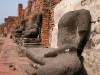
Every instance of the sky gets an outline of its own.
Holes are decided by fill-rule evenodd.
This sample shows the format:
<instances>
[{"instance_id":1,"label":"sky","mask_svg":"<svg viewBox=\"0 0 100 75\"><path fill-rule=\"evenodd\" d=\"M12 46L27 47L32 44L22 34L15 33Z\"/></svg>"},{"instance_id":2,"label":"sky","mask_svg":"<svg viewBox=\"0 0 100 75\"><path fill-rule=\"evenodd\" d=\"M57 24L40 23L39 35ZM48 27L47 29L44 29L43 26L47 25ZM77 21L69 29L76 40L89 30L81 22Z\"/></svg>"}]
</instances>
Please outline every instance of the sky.
<instances>
[{"instance_id":1,"label":"sky","mask_svg":"<svg viewBox=\"0 0 100 75\"><path fill-rule=\"evenodd\" d=\"M1 0L0 3L0 24L3 23L4 23L4 18L7 18L9 16L17 16L17 11L18 13L17 9L18 11L18 4L21 3L23 4L23 8L25 8L27 5L28 0Z\"/></svg>"}]
</instances>

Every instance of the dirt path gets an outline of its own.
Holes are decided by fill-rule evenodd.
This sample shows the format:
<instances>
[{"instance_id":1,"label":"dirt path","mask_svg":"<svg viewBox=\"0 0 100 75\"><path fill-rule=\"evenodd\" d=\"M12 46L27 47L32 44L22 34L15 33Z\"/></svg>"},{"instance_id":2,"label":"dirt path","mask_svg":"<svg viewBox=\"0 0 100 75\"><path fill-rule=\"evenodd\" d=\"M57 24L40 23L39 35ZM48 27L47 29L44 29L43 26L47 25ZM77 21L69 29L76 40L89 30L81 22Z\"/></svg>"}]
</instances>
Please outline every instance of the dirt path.
<instances>
[{"instance_id":1,"label":"dirt path","mask_svg":"<svg viewBox=\"0 0 100 75\"><path fill-rule=\"evenodd\" d=\"M31 75L31 74L28 73L31 71L29 70L31 67L28 65L31 63L32 63L28 58L24 57L19 57L17 50L17 46L16 43L13 42L13 40L9 39L10 35L8 35L4 42L4 44L2 48L2 50L0 56L0 75L28 75L28 74ZM34 72L34 71L33 67L31 70ZM27 68L24 68L26 67L27 65ZM29 68L28 70L28 66ZM27 70L27 73L26 72Z\"/></svg>"}]
</instances>

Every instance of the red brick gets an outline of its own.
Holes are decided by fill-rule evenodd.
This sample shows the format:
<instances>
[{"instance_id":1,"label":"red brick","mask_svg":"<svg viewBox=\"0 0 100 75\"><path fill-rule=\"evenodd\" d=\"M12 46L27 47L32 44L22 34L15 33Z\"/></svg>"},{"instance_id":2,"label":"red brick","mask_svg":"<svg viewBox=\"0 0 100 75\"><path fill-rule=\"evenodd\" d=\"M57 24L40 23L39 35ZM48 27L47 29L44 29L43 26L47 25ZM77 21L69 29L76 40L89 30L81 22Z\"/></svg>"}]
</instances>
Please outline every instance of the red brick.
<instances>
[{"instance_id":1,"label":"red brick","mask_svg":"<svg viewBox=\"0 0 100 75\"><path fill-rule=\"evenodd\" d=\"M8 74L9 70L9 66L4 64L0 64L0 73L3 73L1 72L6 73L7 72Z\"/></svg>"},{"instance_id":2,"label":"red brick","mask_svg":"<svg viewBox=\"0 0 100 75\"><path fill-rule=\"evenodd\" d=\"M16 63L20 62L19 59L19 57L14 57L12 56L8 58L8 61L9 63L12 62Z\"/></svg>"},{"instance_id":3,"label":"red brick","mask_svg":"<svg viewBox=\"0 0 100 75\"><path fill-rule=\"evenodd\" d=\"M6 72L2 73L0 71L0 75L12 75L9 73L4 73Z\"/></svg>"},{"instance_id":4,"label":"red brick","mask_svg":"<svg viewBox=\"0 0 100 75\"><path fill-rule=\"evenodd\" d=\"M11 70L10 75L26 75L24 73L19 70L14 70L16 71L12 71Z\"/></svg>"}]
</instances>

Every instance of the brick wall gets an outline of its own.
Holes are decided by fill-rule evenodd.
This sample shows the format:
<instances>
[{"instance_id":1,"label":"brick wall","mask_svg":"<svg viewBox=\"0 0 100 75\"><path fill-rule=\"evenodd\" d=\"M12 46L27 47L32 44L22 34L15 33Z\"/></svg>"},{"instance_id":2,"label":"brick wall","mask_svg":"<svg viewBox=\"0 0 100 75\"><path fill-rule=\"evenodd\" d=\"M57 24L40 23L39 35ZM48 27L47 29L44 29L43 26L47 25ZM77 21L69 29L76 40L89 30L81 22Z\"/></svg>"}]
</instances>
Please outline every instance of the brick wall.
<instances>
[{"instance_id":1,"label":"brick wall","mask_svg":"<svg viewBox=\"0 0 100 75\"><path fill-rule=\"evenodd\" d=\"M43 20L42 33L41 32L42 36L42 45L44 46L48 46L49 44L49 33L50 19L50 2L46 0L43 0Z\"/></svg>"},{"instance_id":2,"label":"brick wall","mask_svg":"<svg viewBox=\"0 0 100 75\"><path fill-rule=\"evenodd\" d=\"M28 6L27 6L25 11L24 18L28 20L27 25L28 26L32 25L31 24L31 19L34 14L38 12L41 12L43 16L42 28L41 35L42 40L41 43L43 46L48 46L49 40L49 33L50 19L50 8L49 10L50 6L50 3L46 0L29 0L28 2Z\"/></svg>"},{"instance_id":3,"label":"brick wall","mask_svg":"<svg viewBox=\"0 0 100 75\"><path fill-rule=\"evenodd\" d=\"M42 45L48 47L49 47L51 42L52 32L54 25L54 8L57 4L57 3L61 1L62 0L43 0L43 20L42 33Z\"/></svg>"},{"instance_id":4,"label":"brick wall","mask_svg":"<svg viewBox=\"0 0 100 75\"><path fill-rule=\"evenodd\" d=\"M31 21L32 17L35 13L40 12L42 13L43 5L43 1L41 0L29 0L28 3L28 5L25 10L24 15L24 19L28 20L27 21L27 24L25 25L30 26L31 25Z\"/></svg>"},{"instance_id":5,"label":"brick wall","mask_svg":"<svg viewBox=\"0 0 100 75\"><path fill-rule=\"evenodd\" d=\"M17 26L18 22L18 17L14 16L10 16L7 18L5 18L5 26L7 29L6 33L7 32L8 33L12 32L13 28L15 28Z\"/></svg>"}]
</instances>

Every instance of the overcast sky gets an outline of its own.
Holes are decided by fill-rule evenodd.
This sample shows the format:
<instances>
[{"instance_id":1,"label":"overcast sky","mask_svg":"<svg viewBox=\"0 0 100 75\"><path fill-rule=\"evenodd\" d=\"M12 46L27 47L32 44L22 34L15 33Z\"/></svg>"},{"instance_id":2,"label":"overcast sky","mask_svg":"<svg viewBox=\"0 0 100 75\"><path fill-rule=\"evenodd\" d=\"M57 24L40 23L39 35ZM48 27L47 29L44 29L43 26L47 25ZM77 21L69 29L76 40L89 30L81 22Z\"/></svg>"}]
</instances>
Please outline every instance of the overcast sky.
<instances>
[{"instance_id":1,"label":"overcast sky","mask_svg":"<svg viewBox=\"0 0 100 75\"><path fill-rule=\"evenodd\" d=\"M1 0L0 3L0 24L3 23L4 23L4 18L5 18L9 16L17 16L17 11L19 2L20 3L22 3L24 8L28 5L27 4L28 0Z\"/></svg>"}]
</instances>

